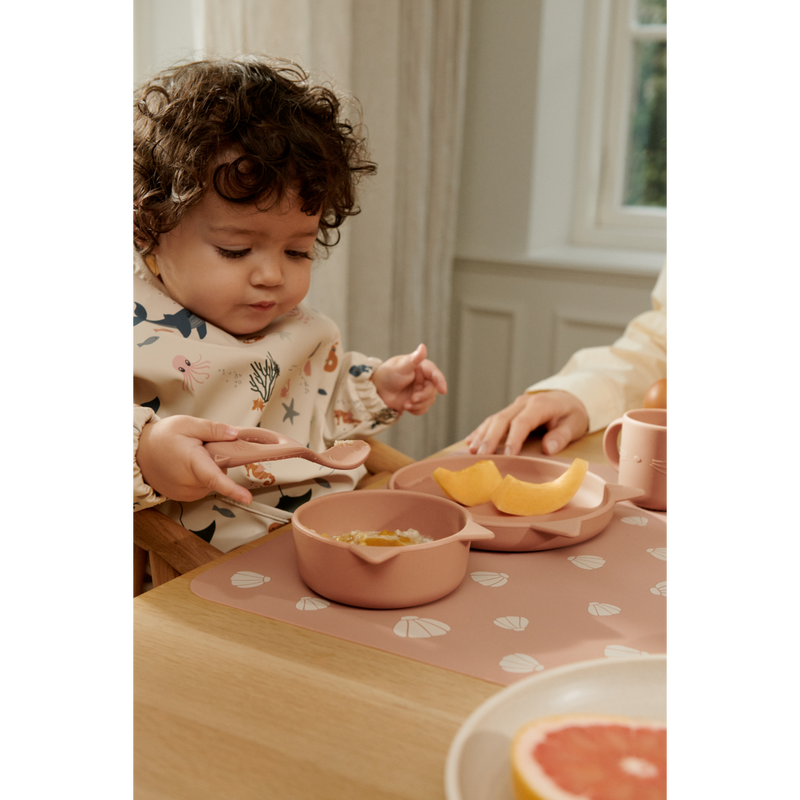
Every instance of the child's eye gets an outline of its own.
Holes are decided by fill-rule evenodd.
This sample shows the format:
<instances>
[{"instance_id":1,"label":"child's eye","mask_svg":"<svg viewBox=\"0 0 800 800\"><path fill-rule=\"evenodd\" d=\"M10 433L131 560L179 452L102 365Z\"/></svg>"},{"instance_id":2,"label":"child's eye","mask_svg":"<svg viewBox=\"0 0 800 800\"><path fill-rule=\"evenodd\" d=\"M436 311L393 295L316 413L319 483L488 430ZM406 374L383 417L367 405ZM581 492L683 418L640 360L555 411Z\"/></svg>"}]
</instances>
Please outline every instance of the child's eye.
<instances>
[{"instance_id":1,"label":"child's eye","mask_svg":"<svg viewBox=\"0 0 800 800\"><path fill-rule=\"evenodd\" d=\"M287 250L286 253L290 258L297 259L303 259L312 260L312 256L311 253L304 252L291 250Z\"/></svg>"},{"instance_id":2,"label":"child's eye","mask_svg":"<svg viewBox=\"0 0 800 800\"><path fill-rule=\"evenodd\" d=\"M224 258L231 259L235 259L240 258L246 255L250 252L250 249L238 250L227 250L223 248L217 247L217 252Z\"/></svg>"}]
</instances>

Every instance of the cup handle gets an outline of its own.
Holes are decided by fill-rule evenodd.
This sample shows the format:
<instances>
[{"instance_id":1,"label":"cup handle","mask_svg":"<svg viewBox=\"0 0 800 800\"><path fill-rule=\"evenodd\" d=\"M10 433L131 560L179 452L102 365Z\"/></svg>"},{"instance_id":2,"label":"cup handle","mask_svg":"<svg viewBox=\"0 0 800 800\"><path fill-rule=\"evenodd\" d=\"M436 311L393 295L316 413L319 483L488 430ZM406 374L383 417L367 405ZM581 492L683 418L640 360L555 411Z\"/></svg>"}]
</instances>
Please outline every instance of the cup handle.
<instances>
[{"instance_id":1,"label":"cup handle","mask_svg":"<svg viewBox=\"0 0 800 800\"><path fill-rule=\"evenodd\" d=\"M603 448L606 456L611 465L618 471L619 470L620 458L618 438L620 431L622 427L623 419L619 418L610 424L605 431L603 439Z\"/></svg>"}]
</instances>

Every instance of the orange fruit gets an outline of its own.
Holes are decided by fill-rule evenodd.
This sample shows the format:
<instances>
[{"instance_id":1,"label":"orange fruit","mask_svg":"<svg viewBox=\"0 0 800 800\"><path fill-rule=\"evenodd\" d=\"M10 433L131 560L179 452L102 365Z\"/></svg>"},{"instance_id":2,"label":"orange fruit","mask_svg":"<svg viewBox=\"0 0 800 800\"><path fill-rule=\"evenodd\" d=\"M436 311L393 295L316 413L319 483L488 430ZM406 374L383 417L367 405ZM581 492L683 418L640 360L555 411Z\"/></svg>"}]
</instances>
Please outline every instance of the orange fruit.
<instances>
[{"instance_id":1,"label":"orange fruit","mask_svg":"<svg viewBox=\"0 0 800 800\"><path fill-rule=\"evenodd\" d=\"M657 381L649 388L644 397L643 408L667 408L667 383L666 378Z\"/></svg>"},{"instance_id":2,"label":"orange fruit","mask_svg":"<svg viewBox=\"0 0 800 800\"><path fill-rule=\"evenodd\" d=\"M519 730L512 741L511 756L513 786L516 800L666 800L666 722L600 715L561 715L532 722Z\"/></svg>"}]
</instances>

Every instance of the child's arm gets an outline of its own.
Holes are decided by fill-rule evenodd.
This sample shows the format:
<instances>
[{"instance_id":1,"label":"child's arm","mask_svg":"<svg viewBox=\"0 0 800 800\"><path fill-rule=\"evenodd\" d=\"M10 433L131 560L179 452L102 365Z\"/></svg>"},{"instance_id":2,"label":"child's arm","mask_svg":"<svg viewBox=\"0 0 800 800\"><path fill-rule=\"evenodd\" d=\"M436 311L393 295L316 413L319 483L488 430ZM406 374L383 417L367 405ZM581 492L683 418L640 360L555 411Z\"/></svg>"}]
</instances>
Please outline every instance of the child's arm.
<instances>
[{"instance_id":1,"label":"child's arm","mask_svg":"<svg viewBox=\"0 0 800 800\"><path fill-rule=\"evenodd\" d=\"M372 376L372 380L381 398L386 405L398 412L407 411L415 415L424 414L431 406L439 393L447 394L447 385L444 375L434 363L426 358L427 352L425 345L421 344L413 353L390 358L377 367Z\"/></svg>"},{"instance_id":2,"label":"child's arm","mask_svg":"<svg viewBox=\"0 0 800 800\"><path fill-rule=\"evenodd\" d=\"M251 493L233 481L219 468L203 445L206 441L230 441L237 438L238 429L227 425L189 416L178 415L151 422L143 427L139 441L136 459L145 482L159 494L177 501L191 501L201 499L214 491L245 504L253 502Z\"/></svg>"}]
</instances>

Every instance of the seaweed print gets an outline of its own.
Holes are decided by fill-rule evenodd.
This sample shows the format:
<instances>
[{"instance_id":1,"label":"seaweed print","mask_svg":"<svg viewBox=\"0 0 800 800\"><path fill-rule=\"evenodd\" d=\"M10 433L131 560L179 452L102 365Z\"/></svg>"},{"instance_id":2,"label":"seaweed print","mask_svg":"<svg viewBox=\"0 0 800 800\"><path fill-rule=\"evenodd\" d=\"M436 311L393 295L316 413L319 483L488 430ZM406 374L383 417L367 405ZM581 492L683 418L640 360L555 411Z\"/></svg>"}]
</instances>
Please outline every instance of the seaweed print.
<instances>
[{"instance_id":1,"label":"seaweed print","mask_svg":"<svg viewBox=\"0 0 800 800\"><path fill-rule=\"evenodd\" d=\"M280 374L280 369L274 358L268 353L266 359L263 365L256 362L249 364L255 373L250 376L250 381L251 389L261 397L264 402L268 402L274 389L275 383Z\"/></svg>"},{"instance_id":2,"label":"seaweed print","mask_svg":"<svg viewBox=\"0 0 800 800\"><path fill-rule=\"evenodd\" d=\"M202 356L198 356L198 359L193 363L188 360L184 355L177 355L173 360L172 364L174 368L183 374L183 389L187 391L193 391L195 382L202 384L210 375L209 369L210 361L201 361Z\"/></svg>"}]
</instances>

